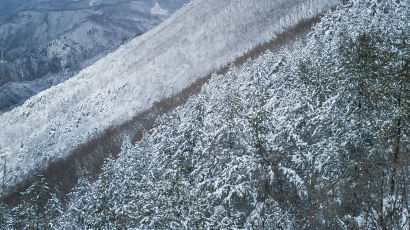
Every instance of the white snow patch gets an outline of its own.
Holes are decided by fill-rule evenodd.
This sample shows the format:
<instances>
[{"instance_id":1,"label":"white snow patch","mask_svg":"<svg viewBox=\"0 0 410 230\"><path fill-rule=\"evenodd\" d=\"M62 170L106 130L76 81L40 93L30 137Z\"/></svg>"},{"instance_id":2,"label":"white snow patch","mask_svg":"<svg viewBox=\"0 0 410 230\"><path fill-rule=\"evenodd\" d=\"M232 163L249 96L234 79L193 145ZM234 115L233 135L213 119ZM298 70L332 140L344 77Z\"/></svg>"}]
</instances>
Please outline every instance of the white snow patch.
<instances>
[{"instance_id":1,"label":"white snow patch","mask_svg":"<svg viewBox=\"0 0 410 230\"><path fill-rule=\"evenodd\" d=\"M98 0L89 0L89 6L93 6L97 4Z\"/></svg>"},{"instance_id":2,"label":"white snow patch","mask_svg":"<svg viewBox=\"0 0 410 230\"><path fill-rule=\"evenodd\" d=\"M151 15L167 16L168 14L168 10L161 8L160 4L157 1L156 3L155 1L154 6L151 10Z\"/></svg>"}]
</instances>

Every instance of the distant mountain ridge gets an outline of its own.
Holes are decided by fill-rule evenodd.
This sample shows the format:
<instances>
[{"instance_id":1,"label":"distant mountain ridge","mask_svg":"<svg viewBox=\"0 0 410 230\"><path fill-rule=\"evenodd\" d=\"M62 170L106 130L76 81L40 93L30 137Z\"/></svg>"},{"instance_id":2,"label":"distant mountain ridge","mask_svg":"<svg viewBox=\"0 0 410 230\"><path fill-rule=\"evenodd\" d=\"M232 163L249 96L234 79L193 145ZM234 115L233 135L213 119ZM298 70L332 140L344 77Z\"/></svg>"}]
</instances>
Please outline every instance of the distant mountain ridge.
<instances>
[{"instance_id":1,"label":"distant mountain ridge","mask_svg":"<svg viewBox=\"0 0 410 230\"><path fill-rule=\"evenodd\" d=\"M0 110L6 110L20 104L33 95L72 76L80 70L132 38L141 34L157 25L184 4L187 0L164 0L155 2L148 0L126 0L122 1L106 0L91 1L87 0L74 0L52 1L32 0L23 3L7 1L0 3L0 58Z\"/></svg>"}]
</instances>

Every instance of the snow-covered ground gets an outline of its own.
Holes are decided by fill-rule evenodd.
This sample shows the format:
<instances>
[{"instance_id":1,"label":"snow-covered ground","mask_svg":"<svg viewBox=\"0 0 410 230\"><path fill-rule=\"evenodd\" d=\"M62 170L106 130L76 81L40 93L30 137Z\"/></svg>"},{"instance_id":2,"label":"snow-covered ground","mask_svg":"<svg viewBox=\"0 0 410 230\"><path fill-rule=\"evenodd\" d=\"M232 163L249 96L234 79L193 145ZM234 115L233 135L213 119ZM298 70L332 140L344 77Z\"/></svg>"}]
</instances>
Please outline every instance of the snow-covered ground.
<instances>
[{"instance_id":1,"label":"snow-covered ground","mask_svg":"<svg viewBox=\"0 0 410 230\"><path fill-rule=\"evenodd\" d=\"M1 162L6 162L6 176L1 169L0 174L7 190L31 175L35 171L46 167L50 161L67 156L77 146L93 138L109 127L119 124L131 118L142 111L151 107L153 103L173 95L197 79L231 62L237 57L256 46L272 39L279 33L304 19L310 18L338 3L338 0L260 0L256 1L242 0L195 0L185 6L157 27L124 45L114 52L82 71L78 75L31 98L24 104L0 116L0 150Z\"/></svg>"}]
</instances>

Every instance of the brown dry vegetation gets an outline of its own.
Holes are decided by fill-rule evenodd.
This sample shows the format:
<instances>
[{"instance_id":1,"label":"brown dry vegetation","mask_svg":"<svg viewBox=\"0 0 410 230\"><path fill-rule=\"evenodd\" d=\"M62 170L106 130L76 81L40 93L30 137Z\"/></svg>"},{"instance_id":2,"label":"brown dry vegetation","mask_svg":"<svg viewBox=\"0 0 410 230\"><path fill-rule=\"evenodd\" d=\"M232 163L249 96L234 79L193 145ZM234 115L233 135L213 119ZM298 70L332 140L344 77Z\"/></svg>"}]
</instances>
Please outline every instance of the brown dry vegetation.
<instances>
[{"instance_id":1,"label":"brown dry vegetation","mask_svg":"<svg viewBox=\"0 0 410 230\"><path fill-rule=\"evenodd\" d=\"M109 155L117 156L121 150L121 145L124 137L129 136L134 144L142 138L144 131L149 131L153 126L156 119L160 116L175 109L176 107L185 103L189 97L200 92L201 87L210 79L211 73L206 76L197 80L177 94L153 105L150 109L136 116L130 120L118 126L111 127L89 142L82 144L67 157L53 162L44 170L39 173L45 175L47 182L56 190L62 199L76 185L80 172L84 169L89 172L92 177L96 178L100 171L104 161ZM309 32L313 25L320 21L321 15L302 22L280 34L274 39L264 44L257 46L252 50L237 58L230 64L222 68L215 73L219 74L223 74L227 72L231 64L239 66L243 64L248 59L256 57L267 50L276 51L289 42L300 36L304 36ZM14 190L2 199L7 203L19 202L19 192L24 191L33 181L32 177L15 187Z\"/></svg>"}]
</instances>

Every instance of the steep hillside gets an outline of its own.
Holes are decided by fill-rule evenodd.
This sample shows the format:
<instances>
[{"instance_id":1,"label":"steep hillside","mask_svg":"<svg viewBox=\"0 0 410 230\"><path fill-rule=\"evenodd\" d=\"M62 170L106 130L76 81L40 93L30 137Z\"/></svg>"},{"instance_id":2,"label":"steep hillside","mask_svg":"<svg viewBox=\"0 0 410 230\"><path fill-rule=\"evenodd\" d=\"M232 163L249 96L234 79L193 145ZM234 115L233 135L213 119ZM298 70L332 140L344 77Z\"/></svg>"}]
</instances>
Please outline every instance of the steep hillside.
<instances>
[{"instance_id":1,"label":"steep hillside","mask_svg":"<svg viewBox=\"0 0 410 230\"><path fill-rule=\"evenodd\" d=\"M188 1L182 0L174 1L164 0L154 3L150 0L134 0L114 1L110 0L92 1L85 0L75 1L70 0L58 1L32 0L19 5L17 9L6 5L3 10L17 11L7 17L4 21L0 21L0 110L4 110L20 104L33 95L72 76L81 69L91 64L104 55L117 48L122 44L154 27Z\"/></svg>"},{"instance_id":2,"label":"steep hillside","mask_svg":"<svg viewBox=\"0 0 410 230\"><path fill-rule=\"evenodd\" d=\"M232 66L226 74L212 76L199 95L193 97L184 105L157 120L155 127L134 146L126 139L118 159L106 159L100 178L91 185L85 175L70 195L71 199L63 214L56 219L62 228L73 223L80 228L91 229L95 228L182 229L389 229L410 230L410 207L408 202L410 187L410 125L410 48L409 1L390 1L355 0L325 16L306 40L288 47L277 53L268 52L238 67Z\"/></svg>"},{"instance_id":3,"label":"steep hillside","mask_svg":"<svg viewBox=\"0 0 410 230\"><path fill-rule=\"evenodd\" d=\"M353 0L325 15L306 38L289 44L277 53L267 52L238 66L232 65L222 75L213 74L199 94L192 97L183 105L159 118L150 132L144 133L143 138L133 146L129 138L124 141L118 158L107 158L98 180L91 184L86 171L68 197L68 202L61 203L42 175L22 195L24 201L12 209L0 204L0 228L11 229L31 228L76 229L330 229L381 229L410 230L409 182L410 174L410 90L410 28L409 19L410 5L408 0Z\"/></svg>"},{"instance_id":4,"label":"steep hillside","mask_svg":"<svg viewBox=\"0 0 410 230\"><path fill-rule=\"evenodd\" d=\"M279 1L263 0L256 3L245 0L237 1L197 0L185 6L170 18L152 30L122 46L116 51L87 68L74 77L33 97L20 107L0 116L0 129L4 132L0 134L0 151L5 163L4 189L8 190L31 175L36 171L47 167L48 163L57 159L67 157L74 148L98 135L106 129L129 119L152 106L154 102L168 97L179 91L197 79L228 63L253 47L274 38L276 34L304 19L312 17L336 4L337 1L322 0L296 1Z\"/></svg>"},{"instance_id":5,"label":"steep hillside","mask_svg":"<svg viewBox=\"0 0 410 230\"><path fill-rule=\"evenodd\" d=\"M211 78L211 73L200 78L176 94L159 102L154 104L151 108L118 125L110 127L102 133L75 148L68 157L58 159L52 162L44 169L39 172L53 188L57 190L60 198L65 199L67 194L70 193L82 175L83 170L86 169L88 175L95 179L101 172L101 168L106 158L110 156L117 157L122 148L122 144L126 139L130 139L133 144L140 141L144 133L152 129L157 119L161 116L172 111L177 107L186 103L189 98L199 93L203 85ZM304 37L309 33L313 25L319 22L323 14L321 14L311 19L301 22L281 33L275 39L256 47L237 58L231 63L218 70L216 73L221 74L226 73L231 65L242 66L248 59L257 57L267 51L276 52L284 46ZM22 199L21 192L26 190L34 181L35 177L18 184L16 191L6 196L4 201L8 203Z\"/></svg>"}]
</instances>

